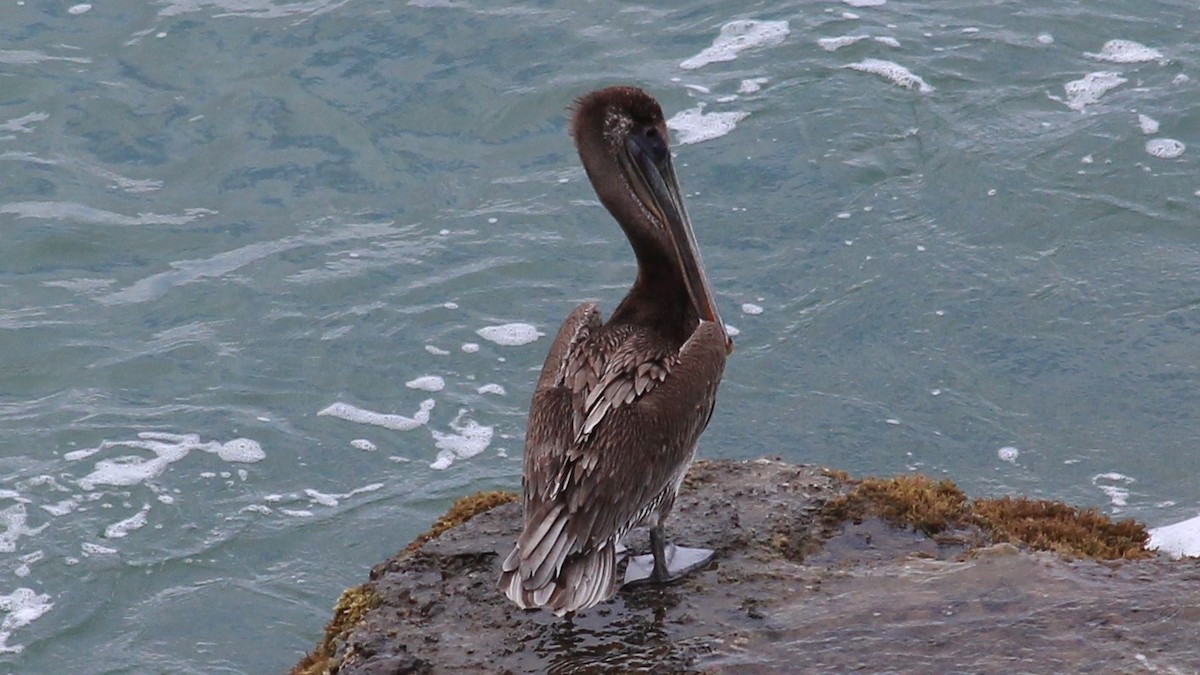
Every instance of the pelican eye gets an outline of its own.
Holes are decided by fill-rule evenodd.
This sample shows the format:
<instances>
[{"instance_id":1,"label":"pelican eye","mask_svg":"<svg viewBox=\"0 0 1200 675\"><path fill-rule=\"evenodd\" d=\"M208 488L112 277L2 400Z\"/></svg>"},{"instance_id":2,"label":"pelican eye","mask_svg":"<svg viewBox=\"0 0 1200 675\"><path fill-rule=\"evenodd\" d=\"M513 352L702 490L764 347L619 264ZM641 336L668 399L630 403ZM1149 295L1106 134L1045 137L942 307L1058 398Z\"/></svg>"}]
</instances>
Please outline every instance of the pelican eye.
<instances>
[{"instance_id":1,"label":"pelican eye","mask_svg":"<svg viewBox=\"0 0 1200 675\"><path fill-rule=\"evenodd\" d=\"M641 129L639 133L641 142L639 144L651 157L656 164L661 164L669 158L669 152L666 141L655 126L646 126Z\"/></svg>"}]
</instances>

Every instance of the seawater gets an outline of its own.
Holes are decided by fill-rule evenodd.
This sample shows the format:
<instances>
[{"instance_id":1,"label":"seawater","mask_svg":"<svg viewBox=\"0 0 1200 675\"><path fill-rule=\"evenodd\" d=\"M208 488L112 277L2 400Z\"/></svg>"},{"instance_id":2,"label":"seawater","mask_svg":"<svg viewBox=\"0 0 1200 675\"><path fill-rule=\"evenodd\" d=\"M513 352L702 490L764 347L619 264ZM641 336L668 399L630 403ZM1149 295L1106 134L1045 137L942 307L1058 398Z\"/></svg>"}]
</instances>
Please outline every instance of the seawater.
<instances>
[{"instance_id":1,"label":"seawater","mask_svg":"<svg viewBox=\"0 0 1200 675\"><path fill-rule=\"evenodd\" d=\"M717 298L738 340L700 456L738 459L767 455L870 474L916 471L952 478L971 494L1051 497L1162 525L1200 513L1198 296L1200 188L1194 161L1200 100L1195 6L1180 2L1064 2L1046 6L880 0L744 6L445 1L111 0L76 4L9 0L0 5L0 600L0 672L282 672L313 644L338 593L421 531L456 497L481 489L518 488L527 399L558 322L582 300L613 308L633 277L631 252L589 188L565 131L565 110L576 95L617 81L647 87L666 107L677 166Z\"/></svg>"}]
</instances>

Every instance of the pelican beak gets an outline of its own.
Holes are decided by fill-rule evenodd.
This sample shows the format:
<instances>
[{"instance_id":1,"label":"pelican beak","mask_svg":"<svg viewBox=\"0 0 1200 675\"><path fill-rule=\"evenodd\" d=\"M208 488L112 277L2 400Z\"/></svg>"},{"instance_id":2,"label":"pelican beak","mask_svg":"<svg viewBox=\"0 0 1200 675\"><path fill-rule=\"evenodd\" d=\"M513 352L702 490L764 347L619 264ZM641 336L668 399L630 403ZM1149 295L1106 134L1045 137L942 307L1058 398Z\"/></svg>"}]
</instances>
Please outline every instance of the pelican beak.
<instances>
[{"instance_id":1,"label":"pelican beak","mask_svg":"<svg viewBox=\"0 0 1200 675\"><path fill-rule=\"evenodd\" d=\"M633 133L625 140L626 151L620 159L632 187L642 204L664 227L676 255L691 302L701 320L712 322L718 326L725 340L727 354L733 351L733 343L718 312L673 167L665 138L648 139Z\"/></svg>"}]
</instances>

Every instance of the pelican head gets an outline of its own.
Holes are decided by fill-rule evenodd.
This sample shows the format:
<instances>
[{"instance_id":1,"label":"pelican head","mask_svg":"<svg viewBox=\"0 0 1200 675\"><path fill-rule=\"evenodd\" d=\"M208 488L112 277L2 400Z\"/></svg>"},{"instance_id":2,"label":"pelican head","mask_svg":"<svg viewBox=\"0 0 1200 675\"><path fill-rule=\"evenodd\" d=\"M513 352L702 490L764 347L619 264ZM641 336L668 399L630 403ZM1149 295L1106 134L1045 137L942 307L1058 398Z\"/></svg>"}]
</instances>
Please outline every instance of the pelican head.
<instances>
[{"instance_id":1,"label":"pelican head","mask_svg":"<svg viewBox=\"0 0 1200 675\"><path fill-rule=\"evenodd\" d=\"M732 343L719 316L673 167L667 126L660 106L649 94L635 87L618 86L606 88L587 94L578 100L571 122L571 132L584 168L601 202L620 224L636 254L638 262L638 282L648 285L682 283L690 306L690 313L700 320L716 323L724 335L728 351L732 349Z\"/></svg>"}]
</instances>

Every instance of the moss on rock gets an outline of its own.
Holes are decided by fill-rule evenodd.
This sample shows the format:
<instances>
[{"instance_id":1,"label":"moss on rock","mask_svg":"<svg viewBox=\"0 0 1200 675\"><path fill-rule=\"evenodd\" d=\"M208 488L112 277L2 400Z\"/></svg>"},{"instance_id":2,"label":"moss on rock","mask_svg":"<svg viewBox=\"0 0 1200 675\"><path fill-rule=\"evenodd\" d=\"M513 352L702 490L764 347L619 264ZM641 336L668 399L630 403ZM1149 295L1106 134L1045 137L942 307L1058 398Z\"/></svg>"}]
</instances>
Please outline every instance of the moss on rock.
<instances>
[{"instance_id":1,"label":"moss on rock","mask_svg":"<svg viewBox=\"0 0 1200 675\"><path fill-rule=\"evenodd\" d=\"M356 626L367 612L380 604L380 600L368 583L344 590L334 608L334 615L326 626L323 637L314 651L305 654L304 658L293 668L292 675L321 675L331 672L334 666L333 660L338 640Z\"/></svg>"},{"instance_id":2,"label":"moss on rock","mask_svg":"<svg viewBox=\"0 0 1200 675\"><path fill-rule=\"evenodd\" d=\"M1149 537L1144 525L1130 519L1115 522L1095 509L1080 509L1058 502L1009 497L971 500L949 480L936 481L921 475L904 475L889 479L869 478L852 482L852 490L829 501L821 512L827 527L833 527L848 520L858 522L872 515L897 525L907 526L930 536L953 530L977 529L993 542L1008 542L1024 545L1032 549L1053 551L1067 558L1077 557L1101 560L1145 558L1154 554L1145 547Z\"/></svg>"}]
</instances>

